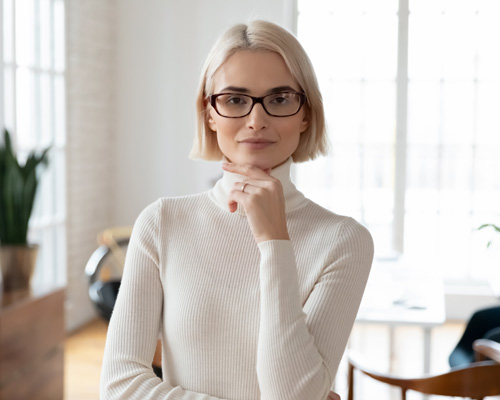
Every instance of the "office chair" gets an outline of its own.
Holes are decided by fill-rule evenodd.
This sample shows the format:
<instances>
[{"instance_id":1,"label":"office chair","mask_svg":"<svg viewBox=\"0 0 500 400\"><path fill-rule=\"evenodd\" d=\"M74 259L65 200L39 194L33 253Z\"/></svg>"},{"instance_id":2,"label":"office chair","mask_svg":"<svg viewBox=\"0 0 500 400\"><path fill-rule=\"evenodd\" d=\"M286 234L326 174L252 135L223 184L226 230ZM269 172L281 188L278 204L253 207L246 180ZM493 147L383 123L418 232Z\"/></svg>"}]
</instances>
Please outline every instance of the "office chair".
<instances>
[{"instance_id":1,"label":"office chair","mask_svg":"<svg viewBox=\"0 0 500 400\"><path fill-rule=\"evenodd\" d=\"M348 377L348 400L354 400L354 378L356 369L376 380L387 384L399 387L401 390L401 399L406 400L407 391L411 390L430 395L434 395L464 397L480 400L487 396L493 396L500 395L500 364L492 361L475 362L462 367L453 368L448 372L438 375L432 375L415 378L403 378L380 373L365 367L355 360L352 354L348 354L348 361L349 366Z\"/></svg>"},{"instance_id":2,"label":"office chair","mask_svg":"<svg viewBox=\"0 0 500 400\"><path fill-rule=\"evenodd\" d=\"M86 264L85 271L89 281L89 296L96 310L101 317L107 321L110 320L119 289L123 270L125 255L129 243L131 228L110 228L100 233L98 237L99 246L93 253Z\"/></svg>"},{"instance_id":3,"label":"office chair","mask_svg":"<svg viewBox=\"0 0 500 400\"><path fill-rule=\"evenodd\" d=\"M473 342L478 339L488 339L496 342L500 342L500 306L494 306L476 311L472 316L468 322L462 337L452 352L449 357L449 363L450 367L454 367L466 365L475 361L473 346Z\"/></svg>"},{"instance_id":4,"label":"office chair","mask_svg":"<svg viewBox=\"0 0 500 400\"><path fill-rule=\"evenodd\" d=\"M99 234L97 239L99 246L93 253L87 263L85 271L89 281L89 296L96 310L101 317L109 322L119 291L125 261L125 257L132 231L132 227L117 227L113 228L108 228ZM157 345L152 365L154 372L158 377L162 378L161 359L161 342L159 339Z\"/></svg>"}]
</instances>

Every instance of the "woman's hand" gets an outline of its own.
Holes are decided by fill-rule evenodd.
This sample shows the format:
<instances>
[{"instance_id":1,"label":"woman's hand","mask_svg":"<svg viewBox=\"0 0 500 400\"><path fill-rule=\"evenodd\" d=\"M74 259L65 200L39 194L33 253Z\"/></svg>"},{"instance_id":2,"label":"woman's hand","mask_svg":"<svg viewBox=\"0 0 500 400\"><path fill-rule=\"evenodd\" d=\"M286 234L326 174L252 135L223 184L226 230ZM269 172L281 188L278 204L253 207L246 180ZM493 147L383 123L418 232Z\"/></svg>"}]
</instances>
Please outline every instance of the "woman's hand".
<instances>
[{"instance_id":1,"label":"woman's hand","mask_svg":"<svg viewBox=\"0 0 500 400\"><path fill-rule=\"evenodd\" d=\"M244 208L253 235L257 243L269 240L289 240L288 232L286 223L285 206L283 191L280 181L269 175L270 170L263 170L255 166L224 163L223 168L224 170L242 175L249 178L243 182L237 182L229 195L228 203L230 212L235 212L239 203Z\"/></svg>"}]
</instances>

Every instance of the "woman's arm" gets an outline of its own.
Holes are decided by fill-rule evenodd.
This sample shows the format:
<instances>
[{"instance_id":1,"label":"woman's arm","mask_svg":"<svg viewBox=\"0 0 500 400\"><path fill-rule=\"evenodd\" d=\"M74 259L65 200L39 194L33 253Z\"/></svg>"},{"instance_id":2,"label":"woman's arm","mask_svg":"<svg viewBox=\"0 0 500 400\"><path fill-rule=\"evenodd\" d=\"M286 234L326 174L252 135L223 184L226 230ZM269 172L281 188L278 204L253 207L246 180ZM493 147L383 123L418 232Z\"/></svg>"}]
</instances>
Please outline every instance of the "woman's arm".
<instances>
[{"instance_id":1,"label":"woman's arm","mask_svg":"<svg viewBox=\"0 0 500 400\"><path fill-rule=\"evenodd\" d=\"M304 399L319 400L325 399L333 382L355 318L369 273L373 251L371 238L368 232L361 226L354 223L346 227L338 243L333 244L337 250L332 263L325 268L308 297L304 305L301 304L296 263L291 241L269 241L259 244L262 258L260 267L261 285L261 313L257 365L257 371L262 395L262 399L286 398L296 400Z\"/></svg>"},{"instance_id":2,"label":"woman's arm","mask_svg":"<svg viewBox=\"0 0 500 400\"><path fill-rule=\"evenodd\" d=\"M158 230L160 201L158 201L143 211L136 222L127 252L126 263L119 293L108 330L100 384L100 396L101 400L116 399L139 400L156 399L216 400L216 397L184 390L180 387L174 387L156 377L151 367L161 323L163 291L160 279L157 245L160 234Z\"/></svg>"},{"instance_id":3,"label":"woman's arm","mask_svg":"<svg viewBox=\"0 0 500 400\"><path fill-rule=\"evenodd\" d=\"M331 238L331 242L325 241L325 232L316 232L317 237L311 237L311 242L326 243L325 252L335 249L317 282L304 305L301 304L296 261L292 244L288 238L284 200L280 183L266 172L249 165L224 164L223 169L249 177L247 181L237 183L229 198L229 209L234 212L236 202L244 207L252 233L261 253L260 273L261 303L261 316L258 347L257 370L262 399L273 399L277 398L323 400L327 397L338 367L360 303L373 258L373 242L367 230L353 220L346 219L341 234Z\"/></svg>"}]
</instances>

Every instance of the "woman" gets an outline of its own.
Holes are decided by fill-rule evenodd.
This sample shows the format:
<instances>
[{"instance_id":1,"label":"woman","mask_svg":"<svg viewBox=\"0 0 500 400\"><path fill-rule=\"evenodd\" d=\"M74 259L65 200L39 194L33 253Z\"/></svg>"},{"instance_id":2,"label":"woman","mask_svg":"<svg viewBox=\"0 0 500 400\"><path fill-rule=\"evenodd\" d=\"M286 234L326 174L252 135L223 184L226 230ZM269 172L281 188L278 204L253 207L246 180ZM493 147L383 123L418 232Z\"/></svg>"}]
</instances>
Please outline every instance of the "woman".
<instances>
[{"instance_id":1,"label":"woman","mask_svg":"<svg viewBox=\"0 0 500 400\"><path fill-rule=\"evenodd\" d=\"M352 219L334 214L307 200L294 186L289 178L291 161L305 161L325 152L324 118L321 98L312 66L298 41L285 30L268 22L257 21L229 29L214 46L204 66L197 103L199 123L193 156L213 160L223 160L224 177L209 192L187 197L160 199L145 209L136 222L129 247L122 284L108 332L101 382L101 399L254 399L321 400L329 398L329 392L345 347L364 289L373 257L373 245L369 232ZM163 381L156 377L150 367L159 333L162 341Z\"/></svg>"}]
</instances>

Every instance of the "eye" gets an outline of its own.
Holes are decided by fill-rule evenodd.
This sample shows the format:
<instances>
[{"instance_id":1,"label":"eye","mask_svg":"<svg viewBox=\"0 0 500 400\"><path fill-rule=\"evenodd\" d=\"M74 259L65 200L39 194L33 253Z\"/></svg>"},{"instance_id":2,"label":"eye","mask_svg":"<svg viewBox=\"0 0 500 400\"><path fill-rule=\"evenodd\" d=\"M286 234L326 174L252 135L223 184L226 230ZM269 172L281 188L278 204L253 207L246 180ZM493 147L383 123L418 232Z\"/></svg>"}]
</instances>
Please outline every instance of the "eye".
<instances>
[{"instance_id":1,"label":"eye","mask_svg":"<svg viewBox=\"0 0 500 400\"><path fill-rule=\"evenodd\" d=\"M286 105L293 101L295 97L293 93L277 93L270 96L269 103L275 105Z\"/></svg>"},{"instance_id":2,"label":"eye","mask_svg":"<svg viewBox=\"0 0 500 400\"><path fill-rule=\"evenodd\" d=\"M228 105L229 105L239 106L247 104L248 100L246 96L242 95L235 94L232 94L224 96L224 103Z\"/></svg>"}]
</instances>

